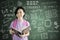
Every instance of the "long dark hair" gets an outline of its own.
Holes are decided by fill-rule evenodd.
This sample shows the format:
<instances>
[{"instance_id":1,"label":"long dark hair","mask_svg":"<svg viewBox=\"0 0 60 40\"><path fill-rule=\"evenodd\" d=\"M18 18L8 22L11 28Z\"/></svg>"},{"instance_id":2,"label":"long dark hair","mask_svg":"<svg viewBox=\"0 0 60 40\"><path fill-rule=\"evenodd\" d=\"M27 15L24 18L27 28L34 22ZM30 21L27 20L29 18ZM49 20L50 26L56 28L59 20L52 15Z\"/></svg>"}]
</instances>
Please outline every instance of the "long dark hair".
<instances>
[{"instance_id":1,"label":"long dark hair","mask_svg":"<svg viewBox=\"0 0 60 40\"><path fill-rule=\"evenodd\" d=\"M18 10L21 9L22 9L25 14L25 10L21 5L20 7L17 7L16 11L15 9L15 15L16 15Z\"/></svg>"}]
</instances>

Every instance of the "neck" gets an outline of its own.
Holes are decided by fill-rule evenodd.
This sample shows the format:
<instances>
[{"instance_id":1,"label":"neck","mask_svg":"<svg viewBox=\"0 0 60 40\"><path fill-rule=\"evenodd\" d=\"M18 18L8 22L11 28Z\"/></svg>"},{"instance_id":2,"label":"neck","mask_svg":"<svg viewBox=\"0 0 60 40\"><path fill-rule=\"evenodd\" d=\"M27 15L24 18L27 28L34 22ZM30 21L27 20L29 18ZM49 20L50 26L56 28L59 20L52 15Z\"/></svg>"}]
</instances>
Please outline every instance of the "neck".
<instances>
[{"instance_id":1,"label":"neck","mask_svg":"<svg viewBox=\"0 0 60 40\"><path fill-rule=\"evenodd\" d=\"M23 21L23 18L18 18L19 21Z\"/></svg>"}]
</instances>

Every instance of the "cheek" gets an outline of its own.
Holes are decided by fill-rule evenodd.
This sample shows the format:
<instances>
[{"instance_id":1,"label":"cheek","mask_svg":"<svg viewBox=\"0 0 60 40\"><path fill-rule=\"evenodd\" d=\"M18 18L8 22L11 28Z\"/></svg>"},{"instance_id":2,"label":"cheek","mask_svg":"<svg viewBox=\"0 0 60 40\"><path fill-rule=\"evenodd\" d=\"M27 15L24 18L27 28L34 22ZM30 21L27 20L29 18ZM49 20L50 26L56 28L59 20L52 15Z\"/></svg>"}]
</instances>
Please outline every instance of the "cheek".
<instances>
[{"instance_id":1,"label":"cheek","mask_svg":"<svg viewBox=\"0 0 60 40\"><path fill-rule=\"evenodd\" d=\"M15 15L18 17L19 17L20 14Z\"/></svg>"},{"instance_id":2,"label":"cheek","mask_svg":"<svg viewBox=\"0 0 60 40\"><path fill-rule=\"evenodd\" d=\"M23 13L23 17L25 14L26 13Z\"/></svg>"},{"instance_id":3,"label":"cheek","mask_svg":"<svg viewBox=\"0 0 60 40\"><path fill-rule=\"evenodd\" d=\"M18 17L18 14L15 15Z\"/></svg>"},{"instance_id":4,"label":"cheek","mask_svg":"<svg viewBox=\"0 0 60 40\"><path fill-rule=\"evenodd\" d=\"M24 13L22 13L21 16L24 16Z\"/></svg>"}]
</instances>

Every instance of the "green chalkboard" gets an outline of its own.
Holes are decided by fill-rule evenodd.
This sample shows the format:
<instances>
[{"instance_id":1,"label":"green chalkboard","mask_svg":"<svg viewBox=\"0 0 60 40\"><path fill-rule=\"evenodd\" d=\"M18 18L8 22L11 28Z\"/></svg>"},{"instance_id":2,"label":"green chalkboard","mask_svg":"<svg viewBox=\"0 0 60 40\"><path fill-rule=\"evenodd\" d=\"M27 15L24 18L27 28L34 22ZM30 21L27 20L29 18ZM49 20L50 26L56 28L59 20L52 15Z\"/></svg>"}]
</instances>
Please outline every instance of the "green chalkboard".
<instances>
[{"instance_id":1,"label":"green chalkboard","mask_svg":"<svg viewBox=\"0 0 60 40\"><path fill-rule=\"evenodd\" d=\"M23 6L24 7L26 12L25 15L24 19L28 20L30 23L31 29L30 33L29 40L58 40L59 38L58 34L59 36L59 29L58 31L59 26L58 22L59 24L58 18L59 20L58 16L59 18L58 13L57 6L58 8L57 3L57 1L55 0L5 0L7 1L3 1L0 3L1 7L0 5L1 10L0 11L2 12L0 12L2 16L1 17L1 21L0 19L1 24L0 31L1 35L0 33L1 37L0 36L1 40L11 40L12 39L10 33L9 35L9 30L8 32L11 21L15 19L15 13L14 15L15 9L19 6Z\"/></svg>"}]
</instances>

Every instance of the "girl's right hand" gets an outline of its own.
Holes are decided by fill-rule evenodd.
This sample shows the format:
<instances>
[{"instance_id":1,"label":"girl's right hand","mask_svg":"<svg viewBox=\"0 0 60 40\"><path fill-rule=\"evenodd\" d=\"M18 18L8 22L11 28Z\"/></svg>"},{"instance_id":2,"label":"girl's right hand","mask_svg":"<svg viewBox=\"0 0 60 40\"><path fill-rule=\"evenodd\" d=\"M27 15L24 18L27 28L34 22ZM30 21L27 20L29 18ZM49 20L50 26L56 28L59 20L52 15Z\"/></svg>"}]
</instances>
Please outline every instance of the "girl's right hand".
<instances>
[{"instance_id":1,"label":"girl's right hand","mask_svg":"<svg viewBox=\"0 0 60 40\"><path fill-rule=\"evenodd\" d=\"M11 29L9 30L10 34L14 34L15 32Z\"/></svg>"}]
</instances>

